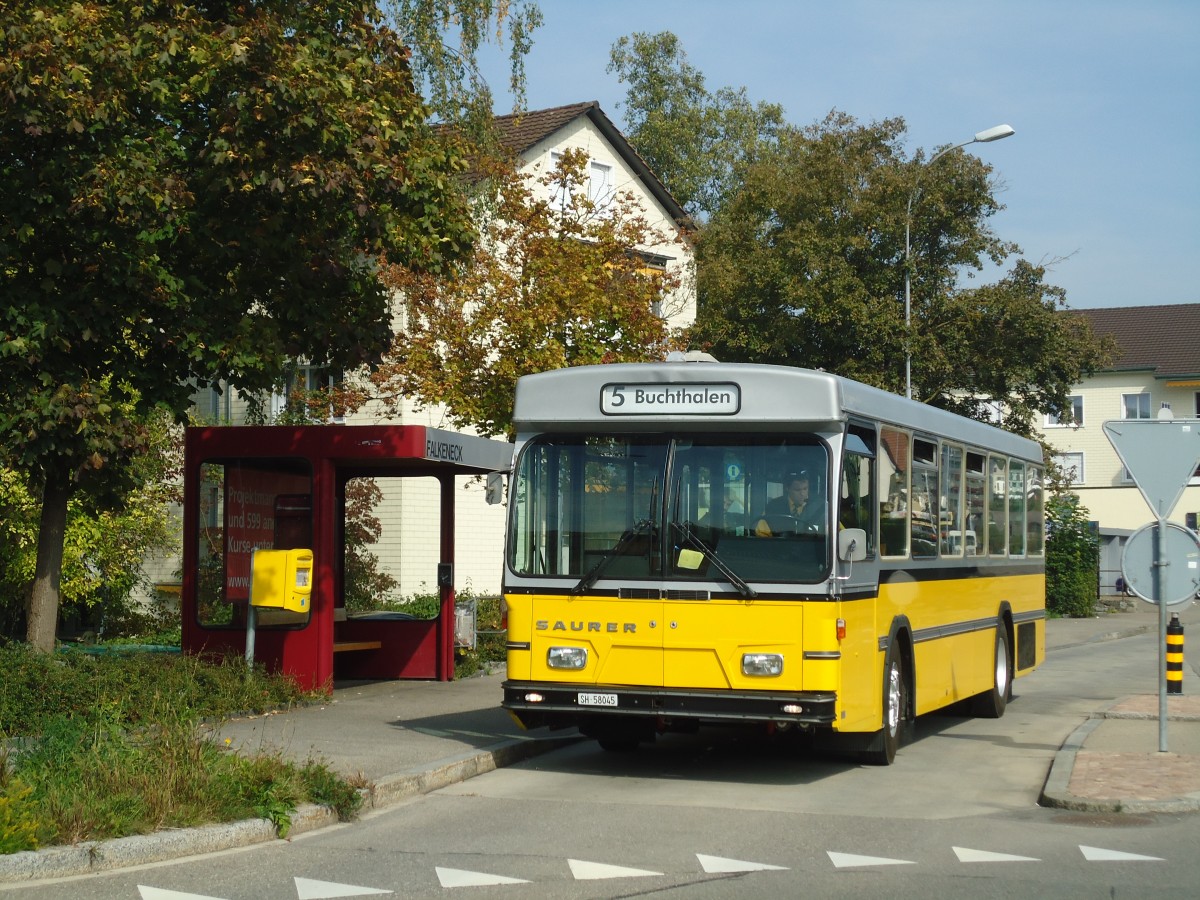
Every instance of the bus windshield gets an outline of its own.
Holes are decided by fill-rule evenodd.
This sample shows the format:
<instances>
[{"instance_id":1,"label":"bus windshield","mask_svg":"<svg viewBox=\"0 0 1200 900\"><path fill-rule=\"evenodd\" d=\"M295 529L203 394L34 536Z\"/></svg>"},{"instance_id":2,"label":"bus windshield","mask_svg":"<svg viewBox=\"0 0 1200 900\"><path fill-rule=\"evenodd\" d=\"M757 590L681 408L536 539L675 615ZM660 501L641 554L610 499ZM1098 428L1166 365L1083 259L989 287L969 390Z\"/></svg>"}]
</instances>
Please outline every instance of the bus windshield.
<instances>
[{"instance_id":1,"label":"bus windshield","mask_svg":"<svg viewBox=\"0 0 1200 900\"><path fill-rule=\"evenodd\" d=\"M829 452L824 442L809 434L728 435L710 434L544 435L529 442L519 459L513 500L509 564L516 575L576 578L575 592L583 592L602 579L686 582L725 582L744 596L753 596L747 582L820 582L828 576L830 512L828 508Z\"/></svg>"}]
</instances>

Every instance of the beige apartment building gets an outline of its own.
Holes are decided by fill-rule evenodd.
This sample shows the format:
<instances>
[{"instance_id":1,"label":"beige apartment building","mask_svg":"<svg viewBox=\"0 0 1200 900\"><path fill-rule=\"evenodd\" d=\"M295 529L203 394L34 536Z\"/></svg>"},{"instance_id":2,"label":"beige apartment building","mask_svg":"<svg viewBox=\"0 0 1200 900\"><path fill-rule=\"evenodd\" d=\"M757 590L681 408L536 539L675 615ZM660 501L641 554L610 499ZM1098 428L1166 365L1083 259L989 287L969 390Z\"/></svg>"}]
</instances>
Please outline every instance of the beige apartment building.
<instances>
[{"instance_id":1,"label":"beige apartment building","mask_svg":"<svg viewBox=\"0 0 1200 900\"><path fill-rule=\"evenodd\" d=\"M1066 420L1048 415L1042 420L1041 434L1056 451L1056 459L1072 474L1074 490L1099 528L1102 541L1101 590L1111 590L1119 573L1121 551L1128 534L1155 518L1103 431L1105 421L1156 418L1168 414L1179 419L1200 419L1200 303L1077 310L1071 313L1086 317L1097 334L1113 336L1120 350L1111 366L1080 383L1073 389L1071 416ZM1195 529L1200 506L1200 464L1169 519Z\"/></svg>"}]
</instances>

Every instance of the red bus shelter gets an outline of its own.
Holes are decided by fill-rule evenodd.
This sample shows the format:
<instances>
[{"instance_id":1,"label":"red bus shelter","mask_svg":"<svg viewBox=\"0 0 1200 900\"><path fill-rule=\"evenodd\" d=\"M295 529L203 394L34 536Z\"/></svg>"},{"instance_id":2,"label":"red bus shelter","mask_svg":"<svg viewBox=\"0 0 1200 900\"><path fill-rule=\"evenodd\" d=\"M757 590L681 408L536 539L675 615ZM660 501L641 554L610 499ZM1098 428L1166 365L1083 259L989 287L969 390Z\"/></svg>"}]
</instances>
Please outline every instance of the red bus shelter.
<instances>
[{"instance_id":1,"label":"red bus shelter","mask_svg":"<svg viewBox=\"0 0 1200 900\"><path fill-rule=\"evenodd\" d=\"M455 596L453 587L456 477L508 470L513 454L509 443L420 426L332 426L190 427L185 438L184 538L181 604L183 651L198 654L245 653L252 553L257 549L312 549L312 594L305 612L256 608L253 651L255 663L290 676L306 689L331 688L334 678L452 680L454 669ZM407 511L393 501L391 514L422 516L436 533L437 571L429 573L440 598L440 615L420 620L395 610L347 614L347 596L362 590L362 510L380 497L374 485L389 479L432 478L437 486L435 508ZM367 483L369 491L351 487Z\"/></svg>"}]
</instances>

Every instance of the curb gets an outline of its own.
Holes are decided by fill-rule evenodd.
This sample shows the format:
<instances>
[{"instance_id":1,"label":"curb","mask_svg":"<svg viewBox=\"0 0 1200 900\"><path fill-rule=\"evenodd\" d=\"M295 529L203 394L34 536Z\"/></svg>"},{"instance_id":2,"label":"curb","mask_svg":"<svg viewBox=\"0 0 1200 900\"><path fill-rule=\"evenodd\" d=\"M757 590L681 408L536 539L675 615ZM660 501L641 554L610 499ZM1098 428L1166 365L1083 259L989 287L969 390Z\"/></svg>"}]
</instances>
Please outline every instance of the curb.
<instances>
[{"instance_id":1,"label":"curb","mask_svg":"<svg viewBox=\"0 0 1200 900\"><path fill-rule=\"evenodd\" d=\"M190 828L164 830L150 834L0 855L0 884L56 879L92 874L279 840L275 826L267 819L250 819L241 821ZM582 739L574 734L550 738L517 738L458 757L451 757L380 780L367 791L370 809L382 809L412 797L433 791L574 743ZM337 813L326 807L306 803L292 813L289 838L338 824Z\"/></svg>"},{"instance_id":2,"label":"curb","mask_svg":"<svg viewBox=\"0 0 1200 900\"><path fill-rule=\"evenodd\" d=\"M1048 776L1039 798L1039 806L1082 812L1128 814L1200 812L1200 793L1175 798L1156 800L1134 799L1109 799L1087 798L1072 794L1069 789L1077 754L1083 747L1087 737L1107 718L1138 718L1127 714L1111 715L1106 711L1091 716L1075 729L1056 753Z\"/></svg>"},{"instance_id":3,"label":"curb","mask_svg":"<svg viewBox=\"0 0 1200 900\"><path fill-rule=\"evenodd\" d=\"M571 734L546 738L517 738L498 744L479 752L448 758L382 778L368 790L371 809L383 809L415 796L434 791L560 748L582 740L582 736Z\"/></svg>"}]
</instances>

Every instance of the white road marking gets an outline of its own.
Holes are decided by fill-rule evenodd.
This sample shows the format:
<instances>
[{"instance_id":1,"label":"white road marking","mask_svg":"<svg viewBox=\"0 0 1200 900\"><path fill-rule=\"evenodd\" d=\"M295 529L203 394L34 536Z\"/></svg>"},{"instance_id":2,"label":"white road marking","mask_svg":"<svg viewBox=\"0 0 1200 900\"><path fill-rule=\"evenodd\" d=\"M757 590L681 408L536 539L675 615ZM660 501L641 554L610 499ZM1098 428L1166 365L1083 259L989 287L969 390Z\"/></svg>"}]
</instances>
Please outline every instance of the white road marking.
<instances>
[{"instance_id":1,"label":"white road marking","mask_svg":"<svg viewBox=\"0 0 1200 900\"><path fill-rule=\"evenodd\" d=\"M906 865L915 864L915 861L902 860L869 856L864 856L826 851L831 861L837 868L891 865Z\"/></svg>"},{"instance_id":2,"label":"white road marking","mask_svg":"<svg viewBox=\"0 0 1200 900\"><path fill-rule=\"evenodd\" d=\"M181 892L141 885L137 885L141 900L222 900L213 897L191 893Z\"/></svg>"},{"instance_id":3,"label":"white road marking","mask_svg":"<svg viewBox=\"0 0 1200 900\"><path fill-rule=\"evenodd\" d=\"M568 862L575 880L594 880L615 878L632 877L659 876L664 873L652 871L573 859L569 859Z\"/></svg>"},{"instance_id":4,"label":"white road marking","mask_svg":"<svg viewBox=\"0 0 1200 900\"><path fill-rule=\"evenodd\" d=\"M1100 848L1091 847L1080 845L1080 849L1087 861L1164 861L1162 858Z\"/></svg>"},{"instance_id":5,"label":"white road marking","mask_svg":"<svg viewBox=\"0 0 1200 900\"><path fill-rule=\"evenodd\" d=\"M777 870L786 871L787 867L709 856L697 853L696 856L703 869L707 873L729 873L768 870Z\"/></svg>"},{"instance_id":6,"label":"white road marking","mask_svg":"<svg viewBox=\"0 0 1200 900\"><path fill-rule=\"evenodd\" d=\"M1013 855L988 851L957 847L952 847L960 862L1008 862L1031 861L1040 861L1039 859L1025 856Z\"/></svg>"},{"instance_id":7,"label":"white road marking","mask_svg":"<svg viewBox=\"0 0 1200 900\"><path fill-rule=\"evenodd\" d=\"M447 888L529 883L525 880L490 874L450 868L435 867L436 874L442 887Z\"/></svg>"},{"instance_id":8,"label":"white road marking","mask_svg":"<svg viewBox=\"0 0 1200 900\"><path fill-rule=\"evenodd\" d=\"M349 885L298 877L294 877L298 900L329 900L329 898L338 898L395 893L389 890Z\"/></svg>"}]
</instances>

